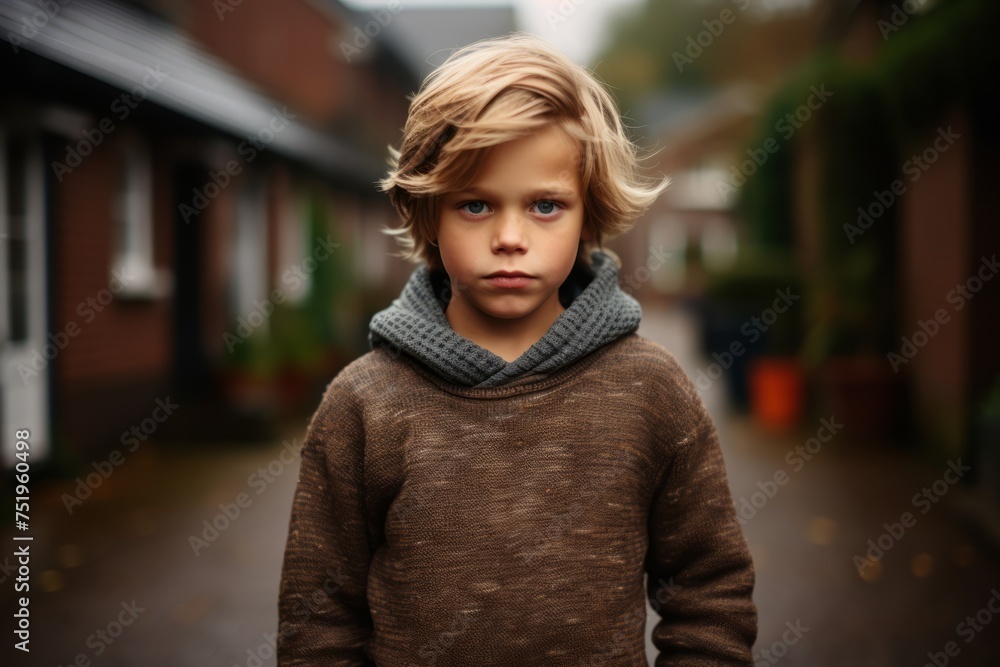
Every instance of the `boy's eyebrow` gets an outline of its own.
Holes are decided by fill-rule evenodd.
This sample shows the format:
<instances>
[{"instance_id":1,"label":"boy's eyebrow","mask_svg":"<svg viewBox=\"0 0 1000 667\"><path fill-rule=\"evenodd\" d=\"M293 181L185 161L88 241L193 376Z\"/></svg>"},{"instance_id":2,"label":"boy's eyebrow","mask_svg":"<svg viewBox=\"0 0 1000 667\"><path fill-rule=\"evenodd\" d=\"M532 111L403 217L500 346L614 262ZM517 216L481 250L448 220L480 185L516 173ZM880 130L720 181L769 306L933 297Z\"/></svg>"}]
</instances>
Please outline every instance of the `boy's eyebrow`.
<instances>
[{"instance_id":1,"label":"boy's eyebrow","mask_svg":"<svg viewBox=\"0 0 1000 667\"><path fill-rule=\"evenodd\" d=\"M536 189L529 192L525 197L529 198L560 197L575 197L578 193L561 185L544 185ZM471 186L466 188L448 193L446 196L465 196L469 195L473 196L496 197L497 193L492 190L478 186Z\"/></svg>"}]
</instances>

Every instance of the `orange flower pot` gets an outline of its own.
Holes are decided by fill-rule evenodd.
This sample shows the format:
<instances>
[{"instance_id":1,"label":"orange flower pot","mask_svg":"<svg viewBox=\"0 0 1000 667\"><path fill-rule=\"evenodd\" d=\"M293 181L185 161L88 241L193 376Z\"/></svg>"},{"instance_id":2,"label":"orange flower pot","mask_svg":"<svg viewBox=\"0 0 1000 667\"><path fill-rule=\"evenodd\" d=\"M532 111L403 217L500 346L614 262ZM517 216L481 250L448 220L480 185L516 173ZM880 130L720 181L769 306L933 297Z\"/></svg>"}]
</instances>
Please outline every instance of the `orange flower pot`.
<instances>
[{"instance_id":1,"label":"orange flower pot","mask_svg":"<svg viewBox=\"0 0 1000 667\"><path fill-rule=\"evenodd\" d=\"M765 357L758 357L750 363L749 372L750 402L752 411L759 424L766 429L777 431L789 431L798 425L802 415L804 399L804 383L802 370L796 361L789 359Z\"/></svg>"}]
</instances>

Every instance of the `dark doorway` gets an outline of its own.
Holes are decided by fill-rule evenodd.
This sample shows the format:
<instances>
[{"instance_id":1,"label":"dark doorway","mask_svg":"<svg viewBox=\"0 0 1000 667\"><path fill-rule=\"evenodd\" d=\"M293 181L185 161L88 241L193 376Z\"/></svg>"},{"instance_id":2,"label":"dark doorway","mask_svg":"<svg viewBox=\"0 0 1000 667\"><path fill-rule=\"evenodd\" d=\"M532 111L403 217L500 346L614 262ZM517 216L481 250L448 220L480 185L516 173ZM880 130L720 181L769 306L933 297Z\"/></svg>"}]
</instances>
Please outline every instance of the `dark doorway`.
<instances>
[{"instance_id":1,"label":"dark doorway","mask_svg":"<svg viewBox=\"0 0 1000 667\"><path fill-rule=\"evenodd\" d=\"M174 266L175 285L173 326L174 330L174 358L173 387L189 396L204 396L209 385L210 375L203 340L202 298L203 288L203 216L193 202L193 192L205 184L207 169L199 163L181 163L175 167L173 180L175 257Z\"/></svg>"}]
</instances>

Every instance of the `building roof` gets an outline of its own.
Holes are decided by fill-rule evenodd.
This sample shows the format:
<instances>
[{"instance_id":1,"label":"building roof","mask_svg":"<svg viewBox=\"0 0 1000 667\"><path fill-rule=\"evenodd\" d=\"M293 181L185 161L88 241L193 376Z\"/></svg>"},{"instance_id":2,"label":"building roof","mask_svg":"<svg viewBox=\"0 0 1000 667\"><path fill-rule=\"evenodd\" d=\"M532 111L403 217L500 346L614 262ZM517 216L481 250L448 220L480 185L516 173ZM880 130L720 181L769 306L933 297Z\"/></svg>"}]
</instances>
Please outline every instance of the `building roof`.
<instances>
[{"instance_id":1,"label":"building roof","mask_svg":"<svg viewBox=\"0 0 1000 667\"><path fill-rule=\"evenodd\" d=\"M210 54L168 22L136 8L106 0L76 0L43 4L21 0L0 0L0 34L24 37L15 46L126 91L141 83L151 69L166 74L157 86L148 90L148 99L153 103L238 137L258 134L284 106L267 96L220 59ZM329 175L354 181L372 181L381 176L383 164L328 133L302 122L291 120L268 144L269 150L303 162ZM21 33L25 21L41 20L40 13L47 20L28 38ZM42 11L41 6L58 7L57 11Z\"/></svg>"},{"instance_id":2,"label":"building roof","mask_svg":"<svg viewBox=\"0 0 1000 667\"><path fill-rule=\"evenodd\" d=\"M662 92L648 96L639 111L643 125L649 128L648 132L653 138L675 141L679 138L687 140L718 127L756 115L759 110L761 94L753 84L733 84L721 90L681 91Z\"/></svg>"},{"instance_id":3,"label":"building roof","mask_svg":"<svg viewBox=\"0 0 1000 667\"><path fill-rule=\"evenodd\" d=\"M510 5L503 5L480 7L409 7L404 5L398 20L394 20L386 26L384 40L408 62L421 80L446 59L456 49L481 39L503 35L517 29L514 7ZM358 16L365 17L365 13L359 11Z\"/></svg>"}]
</instances>

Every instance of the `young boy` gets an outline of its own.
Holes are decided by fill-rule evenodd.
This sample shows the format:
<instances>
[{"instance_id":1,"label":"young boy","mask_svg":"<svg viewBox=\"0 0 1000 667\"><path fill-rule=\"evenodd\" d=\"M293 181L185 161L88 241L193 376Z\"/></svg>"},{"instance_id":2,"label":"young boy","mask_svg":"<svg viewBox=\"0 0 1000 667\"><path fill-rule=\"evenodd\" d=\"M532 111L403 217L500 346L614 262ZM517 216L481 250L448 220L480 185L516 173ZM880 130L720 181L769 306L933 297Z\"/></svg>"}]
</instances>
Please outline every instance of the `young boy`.
<instances>
[{"instance_id":1,"label":"young boy","mask_svg":"<svg viewBox=\"0 0 1000 667\"><path fill-rule=\"evenodd\" d=\"M612 99L592 75L534 37L518 34L465 46L430 76L412 101L399 152L390 148L392 170L382 184L405 225L396 231L409 259L420 262L397 300L370 320L370 350L334 377L307 429L283 566L280 599L279 664L338 666L645 666L646 598L662 618L653 633L658 665L749 665L756 632L752 563L736 517L714 425L690 381L665 348L636 334L642 309L618 287L618 260L600 244L627 229L666 185L639 180L635 155Z\"/></svg>"}]
</instances>

